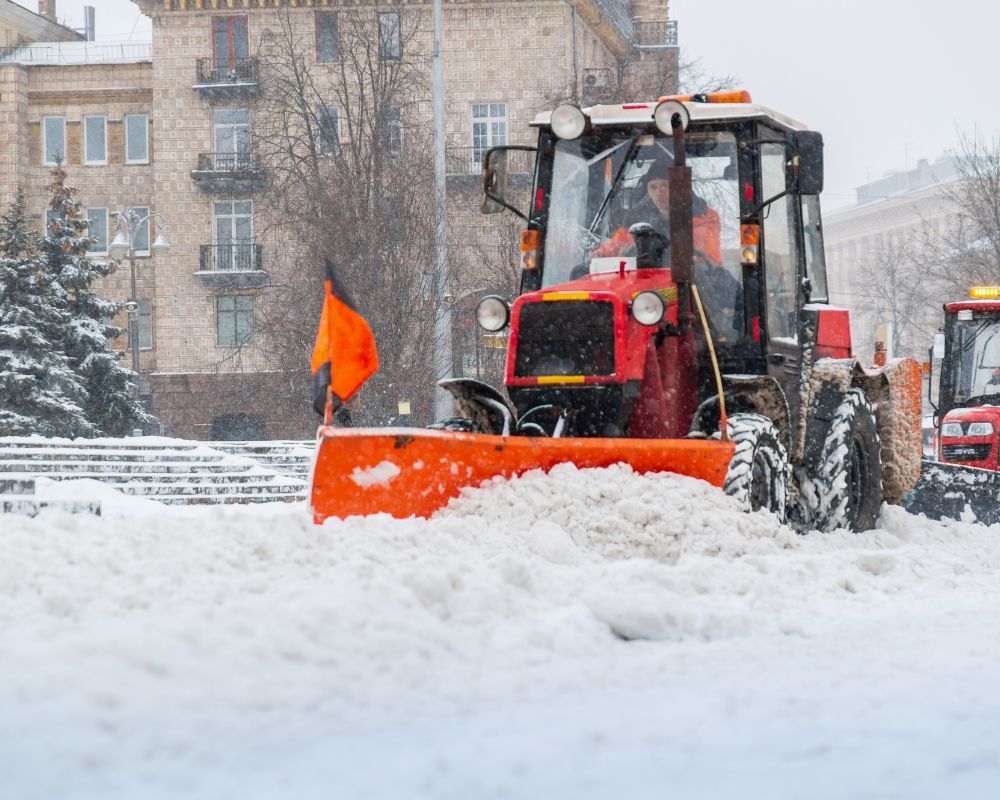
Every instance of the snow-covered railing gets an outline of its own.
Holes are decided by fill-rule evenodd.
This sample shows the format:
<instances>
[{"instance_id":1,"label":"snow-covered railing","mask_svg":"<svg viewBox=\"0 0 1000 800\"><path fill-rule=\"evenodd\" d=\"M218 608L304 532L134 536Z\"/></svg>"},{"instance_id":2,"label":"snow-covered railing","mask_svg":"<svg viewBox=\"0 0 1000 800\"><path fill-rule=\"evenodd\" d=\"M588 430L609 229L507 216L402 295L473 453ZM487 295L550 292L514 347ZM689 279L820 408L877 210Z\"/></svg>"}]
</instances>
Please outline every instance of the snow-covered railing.
<instances>
[{"instance_id":1,"label":"snow-covered railing","mask_svg":"<svg viewBox=\"0 0 1000 800\"><path fill-rule=\"evenodd\" d=\"M28 65L76 65L143 62L152 60L152 42L114 44L87 42L52 42L23 45L0 57L0 63L16 63Z\"/></svg>"}]
</instances>

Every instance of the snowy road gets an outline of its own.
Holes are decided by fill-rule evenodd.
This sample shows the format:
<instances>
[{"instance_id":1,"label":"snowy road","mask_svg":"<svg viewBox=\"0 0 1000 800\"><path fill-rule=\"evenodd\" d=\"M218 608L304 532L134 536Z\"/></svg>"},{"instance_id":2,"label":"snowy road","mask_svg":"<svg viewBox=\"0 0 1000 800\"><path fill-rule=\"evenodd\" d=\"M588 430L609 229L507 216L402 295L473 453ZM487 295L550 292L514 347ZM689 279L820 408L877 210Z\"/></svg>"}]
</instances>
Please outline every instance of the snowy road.
<instances>
[{"instance_id":1,"label":"snowy road","mask_svg":"<svg viewBox=\"0 0 1000 800\"><path fill-rule=\"evenodd\" d=\"M1000 528L933 523L888 508L877 532L799 537L764 515L740 515L718 491L684 478L561 468L472 493L434 521L354 520L313 527L301 507L166 509L132 503L123 517L0 517L0 765L5 797L20 798L538 798L543 797L996 798L1000 788Z\"/></svg>"}]
</instances>

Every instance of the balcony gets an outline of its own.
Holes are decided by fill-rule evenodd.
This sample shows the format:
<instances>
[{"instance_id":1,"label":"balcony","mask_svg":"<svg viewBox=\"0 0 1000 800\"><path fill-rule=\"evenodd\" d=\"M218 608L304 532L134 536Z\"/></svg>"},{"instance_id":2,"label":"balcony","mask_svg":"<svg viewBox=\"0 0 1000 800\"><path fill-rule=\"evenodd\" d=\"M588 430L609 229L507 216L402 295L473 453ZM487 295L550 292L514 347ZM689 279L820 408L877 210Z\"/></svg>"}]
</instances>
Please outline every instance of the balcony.
<instances>
[{"instance_id":1,"label":"balcony","mask_svg":"<svg viewBox=\"0 0 1000 800\"><path fill-rule=\"evenodd\" d=\"M198 155L197 168L191 172L191 177L202 191L210 193L237 194L246 194L262 191L266 186L265 175L253 154L245 152L224 152L222 153L202 153Z\"/></svg>"},{"instance_id":2,"label":"balcony","mask_svg":"<svg viewBox=\"0 0 1000 800\"><path fill-rule=\"evenodd\" d=\"M199 271L194 273L206 286L217 287L258 287L268 284L268 276L262 266L262 246L253 242L230 242L230 243L200 246Z\"/></svg>"},{"instance_id":3,"label":"balcony","mask_svg":"<svg viewBox=\"0 0 1000 800\"><path fill-rule=\"evenodd\" d=\"M674 48L679 47L678 28L676 20L648 21L636 19L634 25L633 46L639 50L652 50Z\"/></svg>"},{"instance_id":4,"label":"balcony","mask_svg":"<svg viewBox=\"0 0 1000 800\"><path fill-rule=\"evenodd\" d=\"M258 69L258 60L254 58L236 59L220 61L209 58L203 58L196 61L197 82L193 88L206 100L257 96L259 90Z\"/></svg>"}]
</instances>

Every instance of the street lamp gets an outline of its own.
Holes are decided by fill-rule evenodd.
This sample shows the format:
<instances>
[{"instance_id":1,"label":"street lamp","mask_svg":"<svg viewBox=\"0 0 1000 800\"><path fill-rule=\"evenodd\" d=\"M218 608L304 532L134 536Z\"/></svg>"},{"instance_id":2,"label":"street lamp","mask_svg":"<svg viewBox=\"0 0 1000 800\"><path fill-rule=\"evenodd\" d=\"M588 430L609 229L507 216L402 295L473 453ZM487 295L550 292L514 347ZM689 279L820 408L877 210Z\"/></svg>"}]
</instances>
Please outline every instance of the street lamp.
<instances>
[{"instance_id":1,"label":"street lamp","mask_svg":"<svg viewBox=\"0 0 1000 800\"><path fill-rule=\"evenodd\" d=\"M122 212L115 213L116 223L116 234L109 246L109 252L112 257L119 258L127 254L129 260L131 289L130 298L126 305L128 316L128 328L129 346L131 351L132 369L135 374L135 397L139 398L139 369L138 306L135 252L135 240L140 226L153 219L157 220L157 235L150 248L155 252L164 252L170 248L165 235L166 222L162 215L149 212L142 214L130 208Z\"/></svg>"}]
</instances>

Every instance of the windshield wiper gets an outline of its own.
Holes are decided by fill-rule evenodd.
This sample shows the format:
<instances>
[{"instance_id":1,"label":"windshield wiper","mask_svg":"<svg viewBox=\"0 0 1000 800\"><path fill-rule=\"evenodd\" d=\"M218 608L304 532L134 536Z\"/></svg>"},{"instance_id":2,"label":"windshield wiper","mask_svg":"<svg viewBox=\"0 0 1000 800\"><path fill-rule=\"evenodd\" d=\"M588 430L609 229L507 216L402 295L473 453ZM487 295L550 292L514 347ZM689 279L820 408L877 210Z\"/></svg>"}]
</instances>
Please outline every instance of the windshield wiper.
<instances>
[{"instance_id":1,"label":"windshield wiper","mask_svg":"<svg viewBox=\"0 0 1000 800\"><path fill-rule=\"evenodd\" d=\"M624 173L629 165L633 162L638 152L638 147L639 133L628 141L628 149L616 174L608 191L591 224L588 228L588 232L593 233L612 199Z\"/></svg>"}]
</instances>

